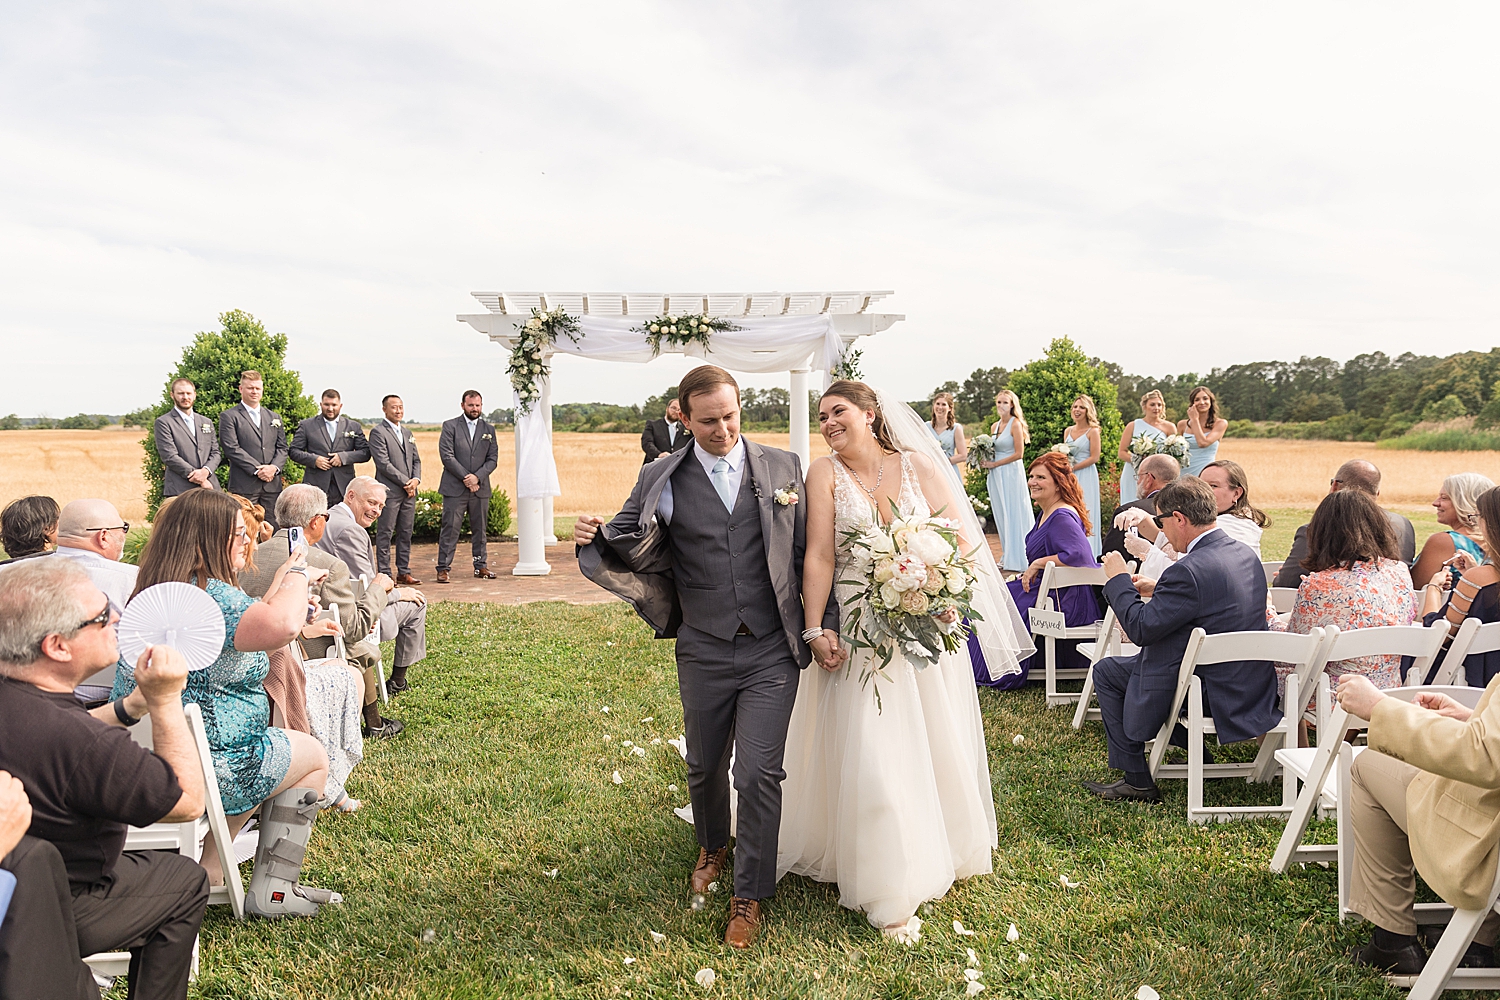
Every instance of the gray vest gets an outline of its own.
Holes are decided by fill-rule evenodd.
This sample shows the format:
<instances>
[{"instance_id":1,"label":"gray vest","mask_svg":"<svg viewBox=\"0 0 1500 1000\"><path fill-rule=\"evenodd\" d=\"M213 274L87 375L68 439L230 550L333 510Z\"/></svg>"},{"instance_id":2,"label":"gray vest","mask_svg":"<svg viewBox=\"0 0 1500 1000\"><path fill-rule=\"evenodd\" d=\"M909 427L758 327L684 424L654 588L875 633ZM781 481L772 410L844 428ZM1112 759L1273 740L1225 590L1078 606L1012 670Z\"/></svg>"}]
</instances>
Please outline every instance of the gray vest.
<instances>
[{"instance_id":1,"label":"gray vest","mask_svg":"<svg viewBox=\"0 0 1500 1000\"><path fill-rule=\"evenodd\" d=\"M689 455L672 474L673 515L668 530L674 579L685 625L725 640L732 640L742 623L756 636L772 635L783 628L770 575L755 486L747 461L733 513L728 512L697 457Z\"/></svg>"}]
</instances>

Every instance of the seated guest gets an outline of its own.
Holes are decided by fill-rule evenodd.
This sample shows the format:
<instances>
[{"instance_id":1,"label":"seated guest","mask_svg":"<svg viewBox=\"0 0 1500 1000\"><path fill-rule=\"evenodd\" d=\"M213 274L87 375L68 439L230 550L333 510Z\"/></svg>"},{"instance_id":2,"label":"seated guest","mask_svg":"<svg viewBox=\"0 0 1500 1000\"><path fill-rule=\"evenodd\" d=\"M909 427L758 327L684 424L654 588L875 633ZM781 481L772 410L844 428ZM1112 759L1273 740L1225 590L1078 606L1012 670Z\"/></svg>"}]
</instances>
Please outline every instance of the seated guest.
<instances>
[{"instance_id":1,"label":"seated guest","mask_svg":"<svg viewBox=\"0 0 1500 1000\"><path fill-rule=\"evenodd\" d=\"M0 565L26 558L47 554L55 548L58 533L59 507L51 497L40 495L31 495L14 500L0 512L0 539L7 557Z\"/></svg>"},{"instance_id":2,"label":"seated guest","mask_svg":"<svg viewBox=\"0 0 1500 1000\"><path fill-rule=\"evenodd\" d=\"M1338 704L1356 717L1369 720L1368 749L1353 760L1351 806L1354 857L1349 876L1349 906L1374 925L1369 943L1355 955L1355 963L1409 976L1420 973L1428 957L1417 940L1414 901L1416 873L1444 901L1460 909L1483 909L1493 882L1497 816L1496 788L1500 788L1500 771L1493 748L1500 735L1500 706L1492 680L1473 710L1436 691L1417 695L1414 704L1384 694L1361 675L1345 675L1339 681ZM1492 967L1500 915L1488 914L1460 966Z\"/></svg>"},{"instance_id":3,"label":"seated guest","mask_svg":"<svg viewBox=\"0 0 1500 1000\"><path fill-rule=\"evenodd\" d=\"M204 870L188 857L164 851L122 852L128 826L195 820L204 810L203 778L180 700L188 670L181 656L166 646L151 646L133 666L141 682L128 696L88 713L72 694L78 683L119 658L115 627L118 617L108 599L73 561L47 559L0 569L0 766L24 785L31 807L29 834L6 858L5 867L17 877L17 889L0 933L0 997L99 996L81 957L103 951L130 950L130 996L185 998L195 940L208 900ZM154 752L135 744L123 728L148 715L152 721Z\"/></svg>"},{"instance_id":4,"label":"seated guest","mask_svg":"<svg viewBox=\"0 0 1500 1000\"><path fill-rule=\"evenodd\" d=\"M1329 494L1348 489L1359 490L1378 500L1380 493L1381 473L1374 464L1364 460L1351 460L1341 465L1330 481ZM1296 588L1307 573L1301 564L1308 550L1307 534L1308 526L1303 524L1296 531L1290 551L1271 585L1280 588ZM1409 566L1415 557L1415 532L1410 520L1399 514L1384 510L1395 534L1399 559Z\"/></svg>"},{"instance_id":5,"label":"seated guest","mask_svg":"<svg viewBox=\"0 0 1500 1000\"><path fill-rule=\"evenodd\" d=\"M362 759L361 707L374 717L371 729L392 735L402 729L400 721L380 719L372 668L364 676L352 665L333 657L333 635L367 635L385 607L386 594L378 588L369 588L358 602L345 564L314 546L323 536L328 514L326 495L316 487L300 484L287 487L277 499L276 519L280 527L262 549L280 553L288 543L288 527L303 528L309 566L326 574L309 590L314 602L337 610L338 622L322 620L303 626L300 642L308 659L305 680L306 713L311 730L329 754L330 772L326 801L349 813L360 807L357 800L347 799L344 786L351 769ZM266 559L258 569L248 566L239 573L240 587L253 597L265 594L274 576ZM340 623L349 622L347 631Z\"/></svg>"},{"instance_id":6,"label":"seated guest","mask_svg":"<svg viewBox=\"0 0 1500 1000\"><path fill-rule=\"evenodd\" d=\"M1500 488L1492 488L1479 496L1476 502L1476 523L1472 529L1482 538L1485 563L1471 564L1460 573L1446 567L1439 568L1425 585L1420 612L1425 626L1442 618L1450 622L1450 634L1444 645L1446 649L1465 618L1474 618L1483 623L1500 622L1500 573L1496 567L1500 539L1493 532L1500 532ZM1500 652L1475 653L1464 659L1466 684L1483 688L1500 670ZM1427 680L1435 673L1435 665Z\"/></svg>"},{"instance_id":7,"label":"seated guest","mask_svg":"<svg viewBox=\"0 0 1500 1000\"><path fill-rule=\"evenodd\" d=\"M324 532L316 547L342 561L355 581L364 580L355 590L363 601L365 588L378 588L389 595L389 601L380 615L381 636L396 641L394 668L387 682L387 696L392 697L408 689L407 672L410 666L424 659L426 654L426 600L422 592L411 587L396 587L391 577L376 570L375 551L366 529L377 521L386 502L385 487L371 477L360 476L352 480L344 502L330 509Z\"/></svg>"},{"instance_id":8,"label":"seated guest","mask_svg":"<svg viewBox=\"0 0 1500 1000\"><path fill-rule=\"evenodd\" d=\"M314 735L307 715L305 674L288 646L267 652L268 670L262 683L271 706L273 724L280 728ZM261 518L263 508L236 494L229 495L240 504L242 518L248 534L245 540L245 563L239 574L240 587L253 597L264 596L250 591L243 585L246 574L258 572L254 554L261 541L269 538L271 530ZM310 565L308 570L310 592L320 584L321 571ZM266 586L280 561L272 557L267 568Z\"/></svg>"},{"instance_id":9,"label":"seated guest","mask_svg":"<svg viewBox=\"0 0 1500 1000\"><path fill-rule=\"evenodd\" d=\"M1152 454L1141 460L1135 470L1135 495L1140 497L1118 507L1110 530L1103 540L1100 553L1114 551L1123 558L1133 558L1126 550L1124 540L1129 528L1148 521L1149 517L1156 514L1154 496L1165 486L1179 477L1181 467L1174 457L1164 454ZM1129 475L1132 469L1128 464L1121 475ZM1139 516L1132 516L1129 511L1140 511Z\"/></svg>"},{"instance_id":10,"label":"seated guest","mask_svg":"<svg viewBox=\"0 0 1500 1000\"><path fill-rule=\"evenodd\" d=\"M1271 629L1306 634L1316 627L1334 625L1341 630L1411 624L1416 617L1416 600L1405 564L1399 560L1396 538L1389 521L1372 496L1358 490L1345 490L1325 495L1307 528L1308 549L1301 565L1308 571L1298 590L1296 602L1285 624L1274 623ZM1402 658L1397 655L1378 655L1331 662L1324 669L1334 679L1348 672L1367 676L1378 689L1394 688L1402 684ZM1289 665L1277 664L1278 688L1284 692L1285 678L1293 671Z\"/></svg>"},{"instance_id":11,"label":"seated guest","mask_svg":"<svg viewBox=\"0 0 1500 1000\"><path fill-rule=\"evenodd\" d=\"M264 601L255 601L234 585L248 549L240 504L218 491L194 490L179 496L159 515L141 557L136 593L161 582L190 582L205 590L219 607L225 622L225 645L213 665L189 674L182 700L201 705L231 837L241 829L253 810L267 803L245 909L266 917L315 914L320 903L342 901L338 894L298 884L302 859L327 777L327 758L320 743L309 734L270 727L270 706L262 683L269 668L266 652L283 647L295 638L306 618L308 585L305 547L300 547L280 566ZM133 691L136 683L129 663L117 668L114 693L117 698ZM223 882L217 852L206 843L202 861L215 885Z\"/></svg>"},{"instance_id":12,"label":"seated guest","mask_svg":"<svg viewBox=\"0 0 1500 1000\"><path fill-rule=\"evenodd\" d=\"M1039 579L1049 562L1063 566L1093 568L1095 564L1089 538L1088 512L1083 494L1067 455L1049 451L1036 458L1030 466L1028 481L1029 493L1042 512L1026 539L1027 569L1007 585L1024 622L1028 609L1035 606ZM1092 587L1078 586L1055 590L1051 595L1054 609L1062 612L1069 627L1087 626L1098 620L1098 607ZM1017 688L1026 681L1030 668L1043 668L1046 651L1040 645L1036 653L1021 662L1021 672L991 680L985 666L977 660L973 665L977 683L1006 690ZM1076 650L1077 640L1060 640L1055 643L1058 669L1086 669L1089 661Z\"/></svg>"},{"instance_id":13,"label":"seated guest","mask_svg":"<svg viewBox=\"0 0 1500 1000\"><path fill-rule=\"evenodd\" d=\"M134 590L138 571L137 567L121 561L130 525L120 517L116 508L107 501L99 499L82 499L73 501L63 507L59 517L57 538L58 554L76 561L85 571L93 583L108 596L116 610L122 611Z\"/></svg>"},{"instance_id":14,"label":"seated guest","mask_svg":"<svg viewBox=\"0 0 1500 1000\"><path fill-rule=\"evenodd\" d=\"M1464 556L1473 564L1482 563L1486 557L1483 545L1484 535L1477 507L1477 498L1497 484L1479 473L1459 473L1446 478L1436 500L1431 504L1436 510L1438 523L1449 530L1436 532L1427 539L1412 569L1413 583L1421 584L1430 579L1456 555Z\"/></svg>"},{"instance_id":15,"label":"seated guest","mask_svg":"<svg viewBox=\"0 0 1500 1000\"><path fill-rule=\"evenodd\" d=\"M1261 538L1264 528L1270 524L1269 516L1251 504L1248 498L1248 478L1242 466L1230 460L1217 460L1205 466L1200 477L1214 490L1218 515L1216 523L1229 536L1248 545L1256 554L1257 559L1261 558Z\"/></svg>"},{"instance_id":16,"label":"seated guest","mask_svg":"<svg viewBox=\"0 0 1500 1000\"><path fill-rule=\"evenodd\" d=\"M1105 556L1106 583L1103 592L1127 636L1143 649L1131 657L1106 657L1094 665L1094 683L1109 746L1109 766L1125 771L1125 779L1111 783L1084 782L1091 792L1107 800L1160 801L1160 794L1148 769L1143 742L1155 737L1167 719L1175 693L1181 660L1194 627L1211 634L1266 630L1264 574L1253 552L1217 527L1217 504L1212 490L1198 477L1185 476L1163 488L1156 498L1158 525L1182 557L1165 569L1158 581L1132 580L1124 560L1115 552ZM1242 661L1200 666L1197 671L1222 744L1260 737L1281 720L1275 707L1276 675L1269 661Z\"/></svg>"}]
</instances>

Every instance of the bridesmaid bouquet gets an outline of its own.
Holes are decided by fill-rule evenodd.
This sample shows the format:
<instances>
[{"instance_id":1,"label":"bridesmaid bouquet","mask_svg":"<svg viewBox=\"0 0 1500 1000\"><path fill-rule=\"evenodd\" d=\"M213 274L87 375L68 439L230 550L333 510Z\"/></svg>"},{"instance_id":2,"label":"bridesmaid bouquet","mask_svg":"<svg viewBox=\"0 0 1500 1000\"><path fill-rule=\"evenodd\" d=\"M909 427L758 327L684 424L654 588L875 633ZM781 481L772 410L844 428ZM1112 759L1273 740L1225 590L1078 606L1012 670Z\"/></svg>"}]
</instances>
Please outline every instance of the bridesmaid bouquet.
<instances>
[{"instance_id":1,"label":"bridesmaid bouquet","mask_svg":"<svg viewBox=\"0 0 1500 1000\"><path fill-rule=\"evenodd\" d=\"M967 462L970 467L977 469L982 468L981 463L995 460L995 438L991 435L984 432L973 437L969 443L969 449Z\"/></svg>"},{"instance_id":2,"label":"bridesmaid bouquet","mask_svg":"<svg viewBox=\"0 0 1500 1000\"><path fill-rule=\"evenodd\" d=\"M1048 451L1060 454L1071 458L1072 450L1069 444L1065 443L1059 443L1052 446Z\"/></svg>"},{"instance_id":3,"label":"bridesmaid bouquet","mask_svg":"<svg viewBox=\"0 0 1500 1000\"><path fill-rule=\"evenodd\" d=\"M1134 464L1138 466L1141 459L1158 452L1158 442L1156 438L1150 435L1138 434L1133 437L1128 449Z\"/></svg>"},{"instance_id":4,"label":"bridesmaid bouquet","mask_svg":"<svg viewBox=\"0 0 1500 1000\"><path fill-rule=\"evenodd\" d=\"M860 677L863 685L877 675L889 681L886 671L898 651L904 651L918 669L937 663L943 652L955 652L966 642L968 631L963 618L979 619L971 605L976 572L972 555L961 554L956 522L936 516L901 517L893 502L894 519L887 525L876 524L844 533L854 555L848 567L856 577L839 583L862 588L864 601L856 601L848 620L848 640L851 647L871 649L875 655ZM940 623L936 617L952 609L960 616L950 624Z\"/></svg>"},{"instance_id":5,"label":"bridesmaid bouquet","mask_svg":"<svg viewBox=\"0 0 1500 1000\"><path fill-rule=\"evenodd\" d=\"M1189 446L1184 436L1175 434L1167 437L1163 443L1159 446L1158 451L1168 454L1177 459L1181 468L1186 468L1189 464Z\"/></svg>"}]
</instances>

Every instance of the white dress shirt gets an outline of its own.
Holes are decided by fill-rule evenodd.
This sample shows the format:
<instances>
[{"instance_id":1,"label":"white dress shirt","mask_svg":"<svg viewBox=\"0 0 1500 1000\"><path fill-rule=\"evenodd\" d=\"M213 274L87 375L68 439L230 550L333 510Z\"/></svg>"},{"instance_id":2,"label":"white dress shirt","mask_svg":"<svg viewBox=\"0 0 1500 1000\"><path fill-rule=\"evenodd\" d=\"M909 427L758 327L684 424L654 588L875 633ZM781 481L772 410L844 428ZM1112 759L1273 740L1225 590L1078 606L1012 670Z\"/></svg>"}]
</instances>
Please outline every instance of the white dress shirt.
<instances>
[{"instance_id":1,"label":"white dress shirt","mask_svg":"<svg viewBox=\"0 0 1500 1000\"><path fill-rule=\"evenodd\" d=\"M741 487L746 457L744 439L742 435L728 454L722 458L729 464L728 482L732 496L737 496ZM673 511L672 485L669 476L659 499L657 514L665 523L670 524ZM694 457L698 460L710 477L714 466L721 459L694 445L690 445Z\"/></svg>"},{"instance_id":2,"label":"white dress shirt","mask_svg":"<svg viewBox=\"0 0 1500 1000\"><path fill-rule=\"evenodd\" d=\"M1188 545L1184 554L1185 555L1191 552L1196 545L1203 539L1207 537L1216 531L1223 530L1216 526L1195 537Z\"/></svg>"},{"instance_id":3,"label":"white dress shirt","mask_svg":"<svg viewBox=\"0 0 1500 1000\"><path fill-rule=\"evenodd\" d=\"M245 410L250 416L256 427L259 428L261 424L261 408L258 406L253 408L245 404Z\"/></svg>"},{"instance_id":4,"label":"white dress shirt","mask_svg":"<svg viewBox=\"0 0 1500 1000\"><path fill-rule=\"evenodd\" d=\"M55 554L76 561L85 571L94 585L107 596L117 611L123 611L137 583L138 567L133 565L107 559L91 550L73 547L60 543Z\"/></svg>"}]
</instances>

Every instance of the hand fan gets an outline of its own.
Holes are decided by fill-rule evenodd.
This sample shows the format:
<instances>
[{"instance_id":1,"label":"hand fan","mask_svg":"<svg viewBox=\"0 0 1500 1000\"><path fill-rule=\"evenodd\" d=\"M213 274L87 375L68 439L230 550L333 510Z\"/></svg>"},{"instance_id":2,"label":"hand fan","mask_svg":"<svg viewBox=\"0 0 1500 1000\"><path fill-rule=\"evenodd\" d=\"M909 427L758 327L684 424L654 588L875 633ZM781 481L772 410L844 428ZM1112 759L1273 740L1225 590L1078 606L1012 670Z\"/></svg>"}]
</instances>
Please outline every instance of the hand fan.
<instances>
[{"instance_id":1,"label":"hand fan","mask_svg":"<svg viewBox=\"0 0 1500 1000\"><path fill-rule=\"evenodd\" d=\"M122 660L133 665L147 646L160 644L174 648L187 660L189 672L208 668L221 654L225 640L225 623L217 602L204 591L189 583L167 582L148 587L130 600L117 625L118 644Z\"/></svg>"}]
</instances>

